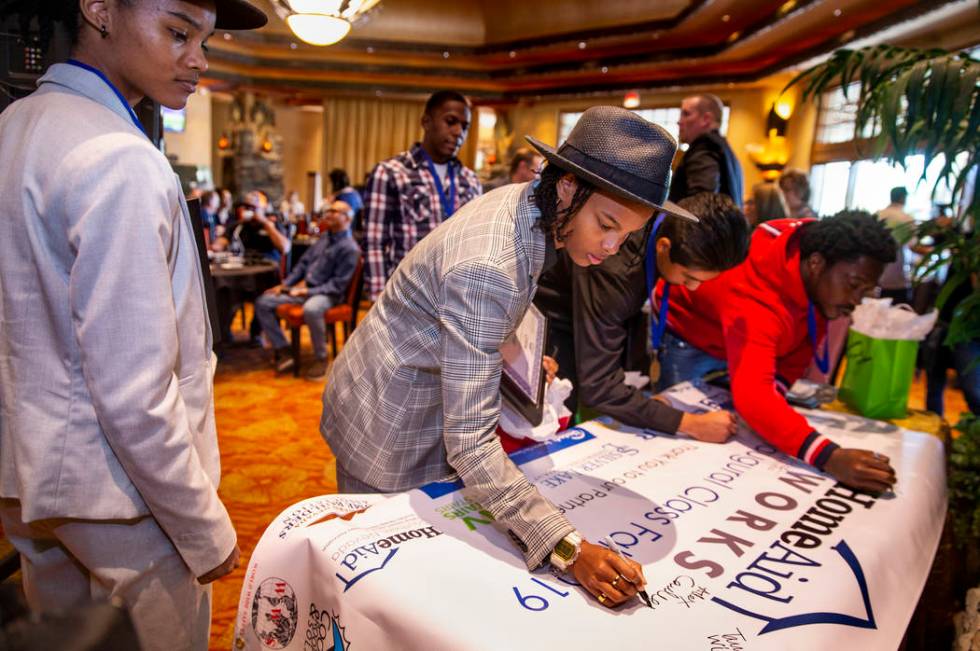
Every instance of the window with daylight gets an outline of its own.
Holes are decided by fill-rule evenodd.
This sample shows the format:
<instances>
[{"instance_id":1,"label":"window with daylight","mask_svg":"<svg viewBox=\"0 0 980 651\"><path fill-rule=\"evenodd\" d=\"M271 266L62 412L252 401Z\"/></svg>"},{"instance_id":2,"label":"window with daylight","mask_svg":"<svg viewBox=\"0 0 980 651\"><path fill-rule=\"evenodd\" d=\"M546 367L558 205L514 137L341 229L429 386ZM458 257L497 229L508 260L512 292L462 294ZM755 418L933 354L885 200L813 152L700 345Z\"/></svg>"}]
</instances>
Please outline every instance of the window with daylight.
<instances>
[{"instance_id":1,"label":"window with daylight","mask_svg":"<svg viewBox=\"0 0 980 651\"><path fill-rule=\"evenodd\" d=\"M638 109L632 111L644 118L661 126L671 134L676 140L678 136L678 122L680 118L680 106ZM563 143L582 114L581 110L575 112L563 111L559 113L557 144ZM720 133L726 136L728 127L730 108L726 104L723 108L722 121ZM682 148L686 148L685 144Z\"/></svg>"},{"instance_id":2,"label":"window with daylight","mask_svg":"<svg viewBox=\"0 0 980 651\"><path fill-rule=\"evenodd\" d=\"M811 206L818 215L828 216L844 209L860 209L875 213L890 204L890 188L901 186L907 189L909 193L905 210L918 221L928 220L934 216L935 206L949 204L952 194L947 186L941 185L933 197L933 189L945 159L941 154L934 157L925 172L925 178L920 182L925 161L924 155L918 154L905 158L905 167L882 160L863 159L855 161L836 161L813 165L810 172L811 192ZM956 159L959 165L966 164L968 158L965 151Z\"/></svg>"}]
</instances>

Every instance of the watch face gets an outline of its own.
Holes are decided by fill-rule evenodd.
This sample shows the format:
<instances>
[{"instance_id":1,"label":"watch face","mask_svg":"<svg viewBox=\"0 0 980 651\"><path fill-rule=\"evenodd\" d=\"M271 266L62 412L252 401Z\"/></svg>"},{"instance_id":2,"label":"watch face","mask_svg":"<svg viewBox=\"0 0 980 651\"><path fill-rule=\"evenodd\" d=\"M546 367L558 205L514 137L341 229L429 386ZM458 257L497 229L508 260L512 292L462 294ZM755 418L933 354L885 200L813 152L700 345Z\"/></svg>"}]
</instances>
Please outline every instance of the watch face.
<instances>
[{"instance_id":1,"label":"watch face","mask_svg":"<svg viewBox=\"0 0 980 651\"><path fill-rule=\"evenodd\" d=\"M567 560L572 558L575 552L575 548L573 544L565 539L560 540L554 548L554 552L560 557Z\"/></svg>"}]
</instances>

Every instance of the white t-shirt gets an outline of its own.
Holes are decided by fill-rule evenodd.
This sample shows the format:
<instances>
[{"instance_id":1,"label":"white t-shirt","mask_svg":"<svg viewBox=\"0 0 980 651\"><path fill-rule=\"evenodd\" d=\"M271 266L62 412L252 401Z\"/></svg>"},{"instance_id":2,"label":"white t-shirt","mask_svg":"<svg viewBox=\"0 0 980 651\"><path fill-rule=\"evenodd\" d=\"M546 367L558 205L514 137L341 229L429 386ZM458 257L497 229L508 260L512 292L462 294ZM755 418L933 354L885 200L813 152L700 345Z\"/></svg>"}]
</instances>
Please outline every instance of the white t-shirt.
<instances>
[{"instance_id":1,"label":"white t-shirt","mask_svg":"<svg viewBox=\"0 0 980 651\"><path fill-rule=\"evenodd\" d=\"M439 180L442 185L444 189L447 188L448 176L448 163L438 164L440 163L433 163L435 169L438 176Z\"/></svg>"},{"instance_id":2,"label":"white t-shirt","mask_svg":"<svg viewBox=\"0 0 980 651\"><path fill-rule=\"evenodd\" d=\"M891 231L899 230L895 234L898 245L896 261L886 265L880 280L880 286L884 289L907 289L910 285L911 278L910 253L907 249L907 244L901 243L912 233L909 224L914 224L915 218L905 213L901 204L893 203L878 213L878 217L883 220Z\"/></svg>"}]
</instances>

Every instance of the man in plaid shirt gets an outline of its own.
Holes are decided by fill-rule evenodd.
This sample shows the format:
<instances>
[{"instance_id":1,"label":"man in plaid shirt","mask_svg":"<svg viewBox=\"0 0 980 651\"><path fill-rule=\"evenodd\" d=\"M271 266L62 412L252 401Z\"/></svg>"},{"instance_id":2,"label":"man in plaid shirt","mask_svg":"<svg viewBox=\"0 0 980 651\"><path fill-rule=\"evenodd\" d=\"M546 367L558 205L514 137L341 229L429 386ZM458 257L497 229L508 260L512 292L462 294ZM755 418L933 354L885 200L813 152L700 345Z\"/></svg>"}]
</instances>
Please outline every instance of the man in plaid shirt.
<instances>
[{"instance_id":1,"label":"man in plaid shirt","mask_svg":"<svg viewBox=\"0 0 980 651\"><path fill-rule=\"evenodd\" d=\"M405 255L423 238L463 205L483 192L476 173L462 165L456 155L466 138L470 126L471 112L467 99L457 92L445 90L434 93L427 101L421 121L424 132L423 140L413 145L409 150L378 164L371 173L366 184L365 213L366 284L372 301L377 300L386 282Z\"/></svg>"}]
</instances>

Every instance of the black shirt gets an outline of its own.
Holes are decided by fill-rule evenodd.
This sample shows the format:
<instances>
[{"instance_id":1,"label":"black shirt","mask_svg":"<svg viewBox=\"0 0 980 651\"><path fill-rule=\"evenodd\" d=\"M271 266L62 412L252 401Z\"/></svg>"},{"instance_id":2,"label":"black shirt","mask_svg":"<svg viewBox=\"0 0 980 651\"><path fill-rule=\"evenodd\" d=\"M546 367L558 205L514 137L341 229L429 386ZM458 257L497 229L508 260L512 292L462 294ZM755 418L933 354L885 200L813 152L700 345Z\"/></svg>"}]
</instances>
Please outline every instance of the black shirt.
<instances>
[{"instance_id":1,"label":"black shirt","mask_svg":"<svg viewBox=\"0 0 980 651\"><path fill-rule=\"evenodd\" d=\"M716 129L699 136L689 145L671 182L669 196L670 200L675 202L703 191L725 194L731 197L736 206L742 207L743 190L742 171L738 161L724 137Z\"/></svg>"},{"instance_id":2,"label":"black shirt","mask_svg":"<svg viewBox=\"0 0 980 651\"><path fill-rule=\"evenodd\" d=\"M560 340L561 333L571 333L574 341L574 369L562 368L559 374L572 379L583 405L615 418L626 425L673 433L678 429L683 413L659 401L648 398L639 390L624 384L625 370L647 370L646 342L649 334L642 308L647 298L644 259L648 229L643 229L628 237L617 255L611 256L600 266L580 267L572 262L564 250L559 250L557 263L541 276L534 302L548 318L553 341Z\"/></svg>"}]
</instances>

